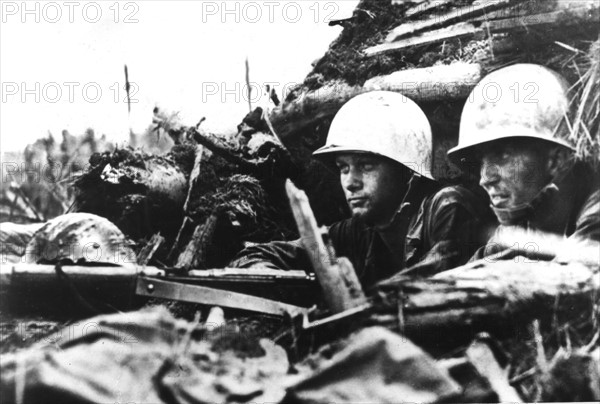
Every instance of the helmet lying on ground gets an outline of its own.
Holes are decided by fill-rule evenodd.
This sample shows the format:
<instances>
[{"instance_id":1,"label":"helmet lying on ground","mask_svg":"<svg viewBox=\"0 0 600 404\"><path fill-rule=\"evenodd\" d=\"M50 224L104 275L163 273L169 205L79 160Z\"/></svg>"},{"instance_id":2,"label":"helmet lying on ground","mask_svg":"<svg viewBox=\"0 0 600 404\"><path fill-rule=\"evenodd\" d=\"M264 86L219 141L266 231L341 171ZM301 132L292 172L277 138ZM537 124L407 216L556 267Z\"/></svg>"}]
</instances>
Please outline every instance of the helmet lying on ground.
<instances>
[{"instance_id":1,"label":"helmet lying on ground","mask_svg":"<svg viewBox=\"0 0 600 404\"><path fill-rule=\"evenodd\" d=\"M26 247L25 260L30 263L55 263L62 262L106 264L119 265L135 263L135 255L123 233L111 222L105 218L96 215L85 213L69 213L55 218L49 221L37 231Z\"/></svg>"}]
</instances>

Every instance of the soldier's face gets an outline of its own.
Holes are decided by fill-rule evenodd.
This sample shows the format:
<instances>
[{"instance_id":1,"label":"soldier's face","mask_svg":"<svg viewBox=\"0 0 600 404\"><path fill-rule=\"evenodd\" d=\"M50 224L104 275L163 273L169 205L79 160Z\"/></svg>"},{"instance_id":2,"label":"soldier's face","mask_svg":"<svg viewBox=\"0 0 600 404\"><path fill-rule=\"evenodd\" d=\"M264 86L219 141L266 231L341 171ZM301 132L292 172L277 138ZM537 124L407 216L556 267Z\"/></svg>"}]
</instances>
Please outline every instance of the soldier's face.
<instances>
[{"instance_id":1,"label":"soldier's face","mask_svg":"<svg viewBox=\"0 0 600 404\"><path fill-rule=\"evenodd\" d=\"M402 170L397 164L390 160L373 154L346 153L336 156L336 164L339 170L341 184L344 190L346 199L354 217L361 217L369 224L373 226L386 226L393 217L401 202L405 192L405 188L401 178Z\"/></svg>"},{"instance_id":2,"label":"soldier's face","mask_svg":"<svg viewBox=\"0 0 600 404\"><path fill-rule=\"evenodd\" d=\"M532 201L542 189L550 182L551 178L548 172L548 159L545 150L536 149L534 144L495 142L482 150L480 156L481 161L480 184L487 192L494 207L501 208L513 208Z\"/></svg>"}]
</instances>

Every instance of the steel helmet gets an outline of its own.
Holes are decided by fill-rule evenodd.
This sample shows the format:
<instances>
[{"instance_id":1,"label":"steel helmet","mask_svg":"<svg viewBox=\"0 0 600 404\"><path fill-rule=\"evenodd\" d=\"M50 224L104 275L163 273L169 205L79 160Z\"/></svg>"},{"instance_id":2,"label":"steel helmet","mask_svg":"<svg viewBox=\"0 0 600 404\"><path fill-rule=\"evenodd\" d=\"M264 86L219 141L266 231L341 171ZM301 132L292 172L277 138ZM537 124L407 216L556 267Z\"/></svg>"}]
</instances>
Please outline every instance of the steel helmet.
<instances>
[{"instance_id":1,"label":"steel helmet","mask_svg":"<svg viewBox=\"0 0 600 404\"><path fill-rule=\"evenodd\" d=\"M69 213L55 218L49 221L36 232L26 247L25 260L30 263L56 263L64 260L68 260L74 263L89 263L122 265L135 263L135 254L121 231L111 222L105 218L93 214L83 213Z\"/></svg>"},{"instance_id":2,"label":"steel helmet","mask_svg":"<svg viewBox=\"0 0 600 404\"><path fill-rule=\"evenodd\" d=\"M424 113L417 104L402 94L388 91L374 91L359 95L344 104L335 116L331 124L325 145L312 154L321 157L331 153L348 152L368 152L384 156L402 164L417 173L431 179L432 140L430 124Z\"/></svg>"},{"instance_id":3,"label":"steel helmet","mask_svg":"<svg viewBox=\"0 0 600 404\"><path fill-rule=\"evenodd\" d=\"M559 74L543 66L532 64L517 64L496 71L488 75L476 85L469 97L462 112L458 145L447 152L452 159L461 159L479 145L500 139L516 137L526 137L544 140L573 149L572 145L567 141L567 134L565 120L569 111L568 84Z\"/></svg>"}]
</instances>

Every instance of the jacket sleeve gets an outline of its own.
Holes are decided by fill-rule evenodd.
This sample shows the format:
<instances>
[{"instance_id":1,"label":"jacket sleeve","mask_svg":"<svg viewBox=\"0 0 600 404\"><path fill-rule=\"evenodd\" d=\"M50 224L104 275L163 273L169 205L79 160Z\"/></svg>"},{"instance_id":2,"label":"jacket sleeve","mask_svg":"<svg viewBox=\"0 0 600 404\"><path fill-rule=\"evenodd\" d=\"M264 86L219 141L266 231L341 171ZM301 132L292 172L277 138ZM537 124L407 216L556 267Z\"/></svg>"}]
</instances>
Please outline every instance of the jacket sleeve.
<instances>
[{"instance_id":1,"label":"jacket sleeve","mask_svg":"<svg viewBox=\"0 0 600 404\"><path fill-rule=\"evenodd\" d=\"M258 267L283 270L300 269L308 271L312 271L312 267L309 256L302 244L300 239L292 241L279 241L261 244L257 244L243 249L231 262L229 266L243 268ZM355 265L357 254L364 254L365 246L365 241L361 239L360 249L355 240L361 232L356 228L360 227L351 218L343 221L333 224L328 230L331 241L339 256L345 256L351 260Z\"/></svg>"},{"instance_id":2,"label":"jacket sleeve","mask_svg":"<svg viewBox=\"0 0 600 404\"><path fill-rule=\"evenodd\" d=\"M499 241L502 233L510 230L513 226L507 226L499 225L495 230L492 236L485 244L478 248L468 262L472 262L483 259L489 263L517 258L519 256L530 254L530 259L540 259L540 257L535 255L531 250L520 250L511 246L507 246Z\"/></svg>"},{"instance_id":3,"label":"jacket sleeve","mask_svg":"<svg viewBox=\"0 0 600 404\"><path fill-rule=\"evenodd\" d=\"M406 263L409 267L406 273L423 276L428 276L465 264L488 239L493 224L493 220L488 210L484 200L479 199L475 194L463 187L448 187L439 191L429 200L423 204L423 228L421 232L423 253L416 261Z\"/></svg>"},{"instance_id":4,"label":"jacket sleeve","mask_svg":"<svg viewBox=\"0 0 600 404\"><path fill-rule=\"evenodd\" d=\"M584 204L577 220L575 232L570 237L571 239L588 240L600 242L600 190L595 190L588 198Z\"/></svg>"},{"instance_id":5,"label":"jacket sleeve","mask_svg":"<svg viewBox=\"0 0 600 404\"><path fill-rule=\"evenodd\" d=\"M300 239L292 241L279 241L261 244L257 244L243 249L232 261L228 266L242 268L263 268L284 270L301 269L308 271L312 268L310 262L307 252L303 249Z\"/></svg>"}]
</instances>

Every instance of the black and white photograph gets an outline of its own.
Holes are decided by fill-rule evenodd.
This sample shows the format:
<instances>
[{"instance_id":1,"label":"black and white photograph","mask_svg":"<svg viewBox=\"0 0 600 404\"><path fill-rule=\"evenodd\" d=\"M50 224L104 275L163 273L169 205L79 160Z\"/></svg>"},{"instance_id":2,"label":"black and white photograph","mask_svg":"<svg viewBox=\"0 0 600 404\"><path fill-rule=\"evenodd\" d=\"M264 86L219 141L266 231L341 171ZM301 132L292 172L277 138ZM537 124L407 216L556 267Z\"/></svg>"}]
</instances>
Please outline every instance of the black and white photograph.
<instances>
[{"instance_id":1,"label":"black and white photograph","mask_svg":"<svg viewBox=\"0 0 600 404\"><path fill-rule=\"evenodd\" d=\"M92 1L0 0L0 401L4 404L335 404L600 402L600 0L100 0Z\"/></svg>"}]
</instances>

